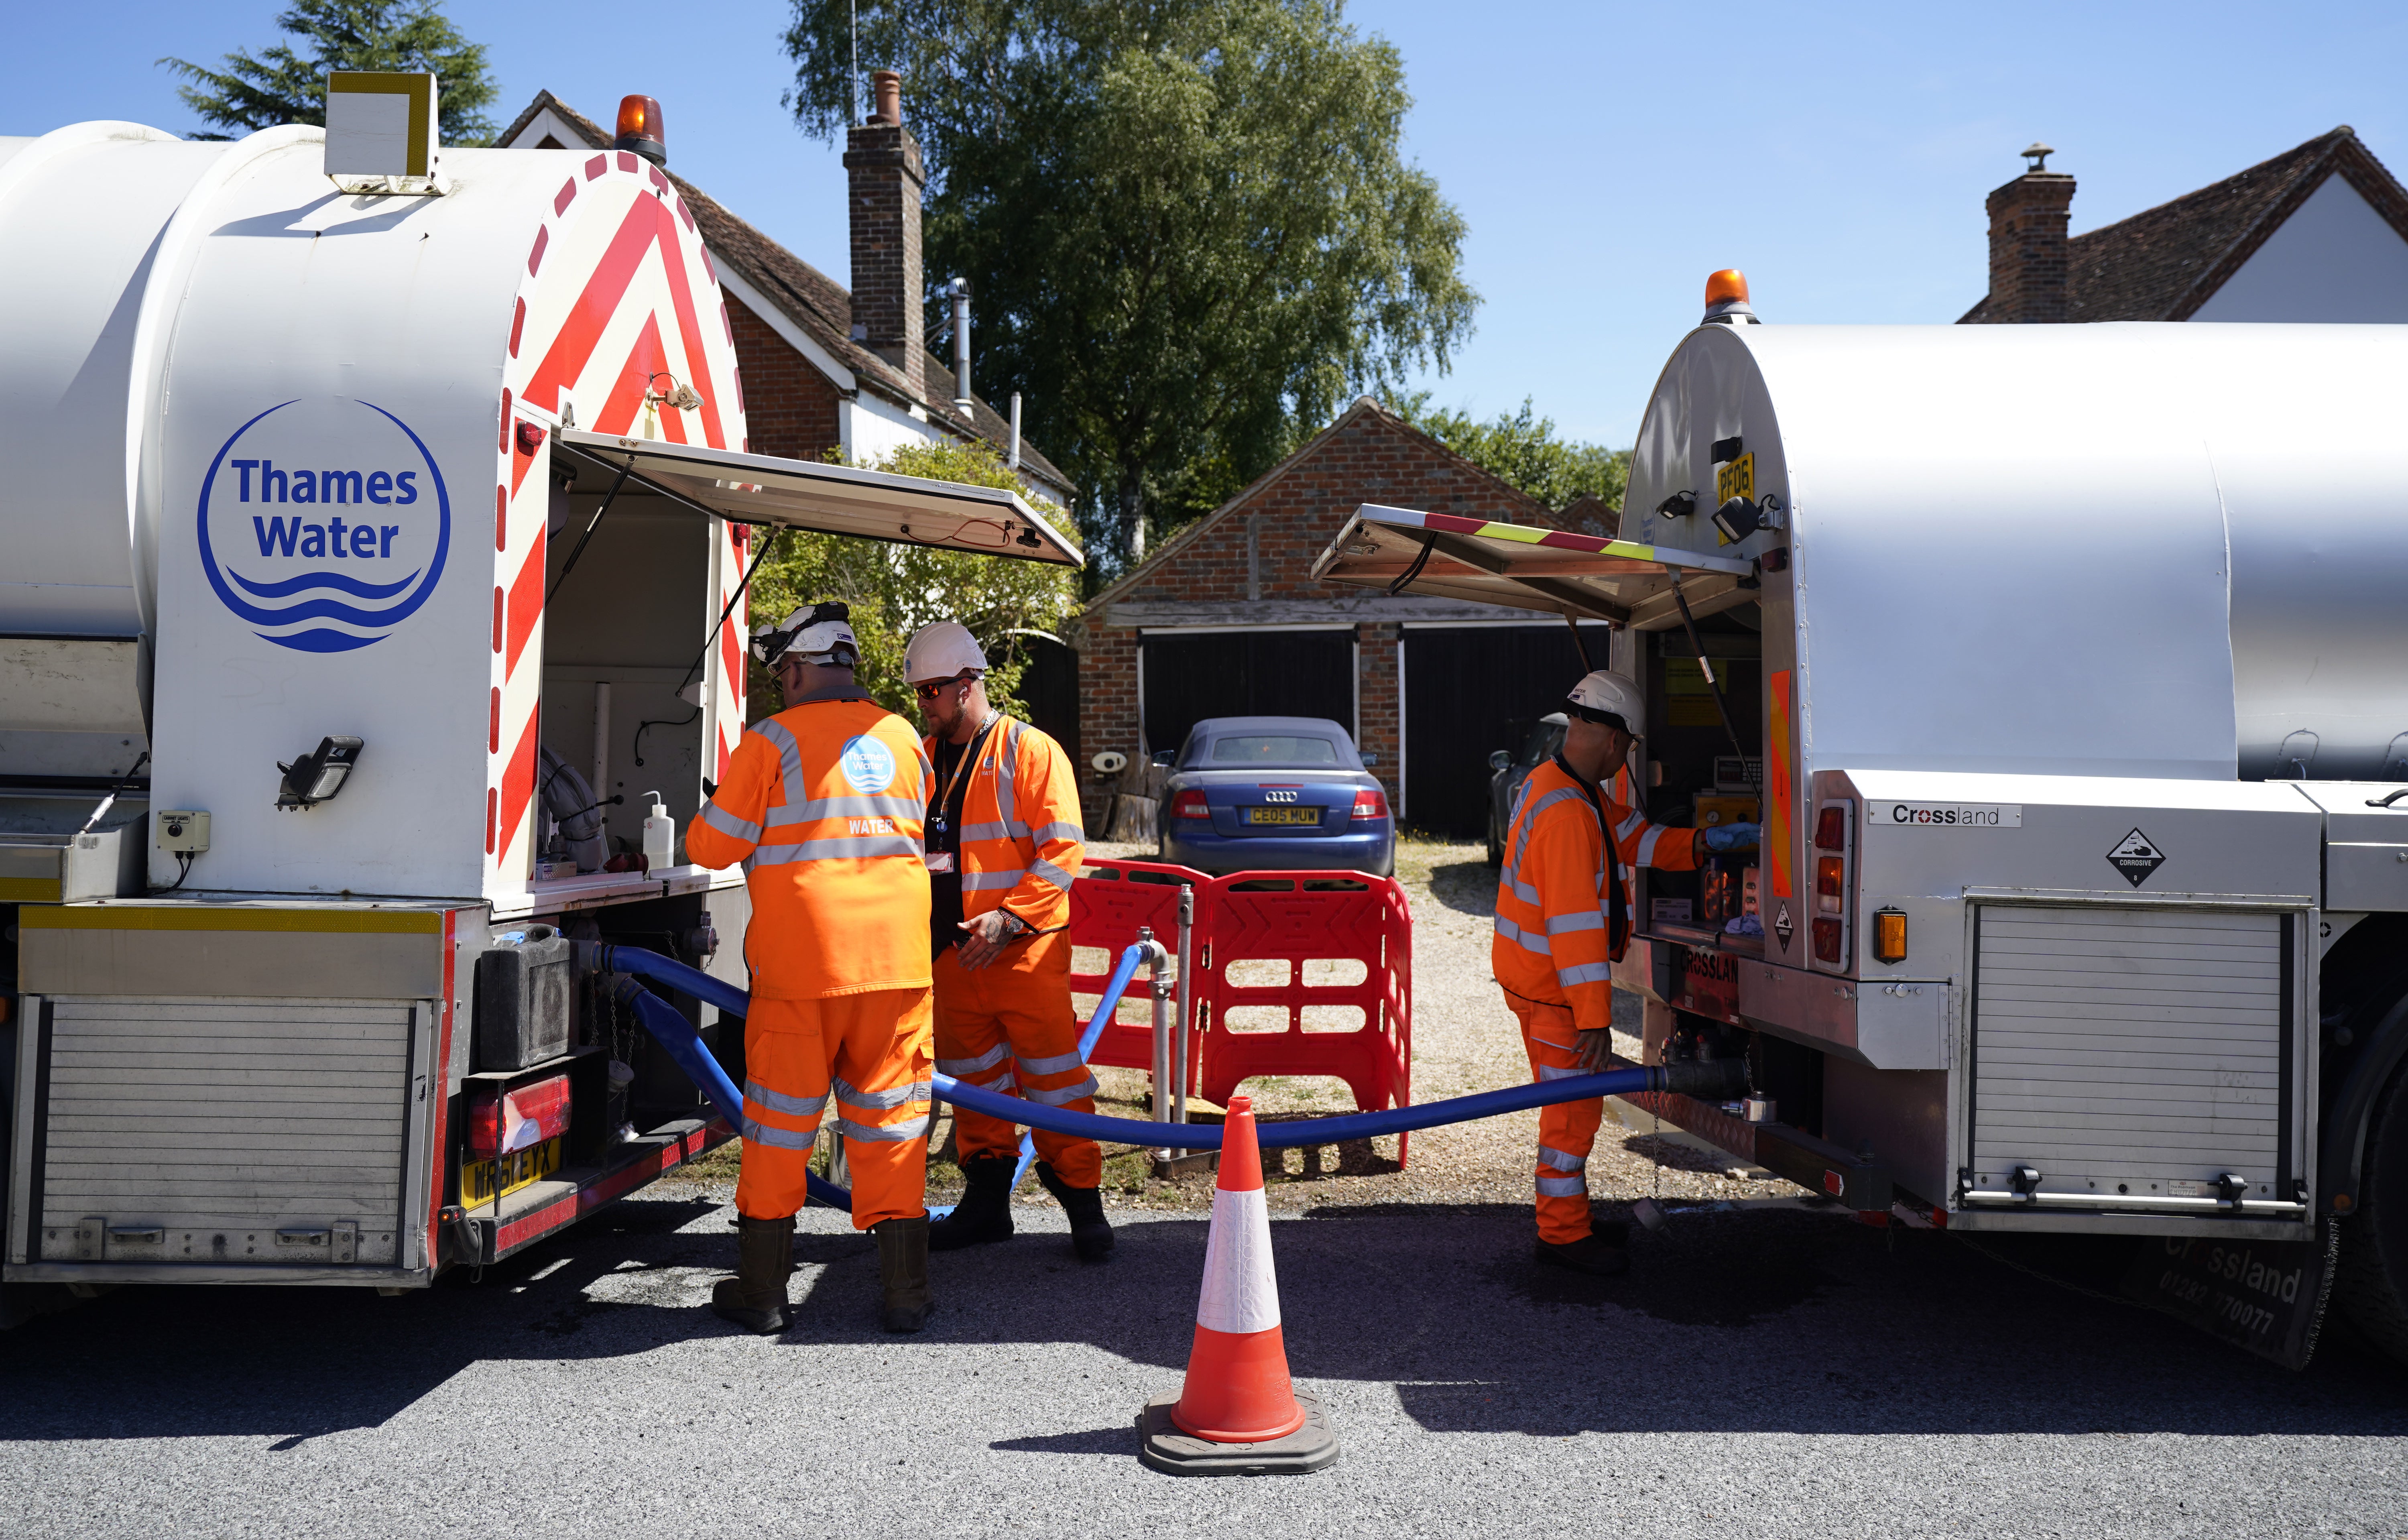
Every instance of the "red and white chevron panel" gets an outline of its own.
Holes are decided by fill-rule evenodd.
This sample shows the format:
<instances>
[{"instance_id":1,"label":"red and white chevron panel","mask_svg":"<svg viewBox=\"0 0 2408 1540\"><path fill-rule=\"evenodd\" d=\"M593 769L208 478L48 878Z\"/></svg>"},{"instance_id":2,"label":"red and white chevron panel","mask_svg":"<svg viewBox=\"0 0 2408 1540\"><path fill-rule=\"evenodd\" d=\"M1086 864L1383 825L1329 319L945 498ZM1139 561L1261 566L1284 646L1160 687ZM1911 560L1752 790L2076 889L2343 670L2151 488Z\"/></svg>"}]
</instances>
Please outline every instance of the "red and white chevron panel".
<instances>
[{"instance_id":1,"label":"red and white chevron panel","mask_svg":"<svg viewBox=\"0 0 2408 1540\"><path fill-rule=\"evenodd\" d=\"M746 448L744 413L732 332L716 277L689 211L665 174L631 153L610 151L574 164L527 252L511 325L496 444L493 535L495 556L488 725L487 859L489 883L506 891L530 868L541 699L549 440L566 407L582 430L721 448ZM722 774L743 724L745 607L740 602L705 661L710 774ZM710 593L695 596L695 634L702 634L740 583L745 552L738 528L714 527ZM682 410L663 400L680 385L691 386L700 404Z\"/></svg>"}]
</instances>

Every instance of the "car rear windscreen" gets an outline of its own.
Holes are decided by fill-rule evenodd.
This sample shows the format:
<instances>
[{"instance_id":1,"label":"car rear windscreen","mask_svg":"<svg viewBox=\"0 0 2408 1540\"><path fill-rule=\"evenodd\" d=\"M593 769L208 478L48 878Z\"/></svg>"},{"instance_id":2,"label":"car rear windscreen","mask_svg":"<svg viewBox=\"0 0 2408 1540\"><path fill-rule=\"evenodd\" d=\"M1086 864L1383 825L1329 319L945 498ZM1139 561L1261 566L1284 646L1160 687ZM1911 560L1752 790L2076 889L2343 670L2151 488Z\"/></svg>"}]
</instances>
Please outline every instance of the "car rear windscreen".
<instances>
[{"instance_id":1,"label":"car rear windscreen","mask_svg":"<svg viewBox=\"0 0 2408 1540\"><path fill-rule=\"evenodd\" d=\"M1211 762L1215 765L1254 765L1270 767L1336 765L1340 762L1335 745L1327 739L1292 736L1237 736L1218 739L1213 742Z\"/></svg>"}]
</instances>

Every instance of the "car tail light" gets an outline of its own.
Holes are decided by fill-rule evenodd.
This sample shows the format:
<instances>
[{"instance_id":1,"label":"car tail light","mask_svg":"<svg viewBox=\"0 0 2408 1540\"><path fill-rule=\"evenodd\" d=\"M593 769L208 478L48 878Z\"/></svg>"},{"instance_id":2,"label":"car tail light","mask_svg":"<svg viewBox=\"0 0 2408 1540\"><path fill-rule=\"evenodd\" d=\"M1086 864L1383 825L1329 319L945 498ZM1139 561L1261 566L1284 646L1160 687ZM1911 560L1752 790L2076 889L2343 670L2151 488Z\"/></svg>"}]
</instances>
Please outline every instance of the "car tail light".
<instances>
[{"instance_id":1,"label":"car tail light","mask_svg":"<svg viewBox=\"0 0 2408 1540\"><path fill-rule=\"evenodd\" d=\"M1174 799L1172 811L1175 817L1185 819L1205 819L1211 816L1204 791L1197 789L1189 789L1179 792Z\"/></svg>"},{"instance_id":2,"label":"car tail light","mask_svg":"<svg viewBox=\"0 0 2408 1540\"><path fill-rule=\"evenodd\" d=\"M1384 819L1389 816L1389 809L1383 791L1376 789L1362 789L1355 793L1351 817L1353 821Z\"/></svg>"},{"instance_id":3,"label":"car tail light","mask_svg":"<svg viewBox=\"0 0 2408 1540\"><path fill-rule=\"evenodd\" d=\"M1842 908L1845 883L1845 861L1843 856L1818 856L1816 864L1816 891L1818 911L1828 914L1838 914Z\"/></svg>"},{"instance_id":4,"label":"car tail light","mask_svg":"<svg viewBox=\"0 0 2408 1540\"><path fill-rule=\"evenodd\" d=\"M1842 806L1827 805L1819 811L1814 842L1817 849L1825 851L1842 852L1846 849L1846 810Z\"/></svg>"},{"instance_id":5,"label":"car tail light","mask_svg":"<svg viewBox=\"0 0 2408 1540\"><path fill-rule=\"evenodd\" d=\"M1813 943L1815 959L1821 962L1836 964L1843 961L1843 928L1842 920L1835 916L1819 916L1813 921Z\"/></svg>"},{"instance_id":6,"label":"car tail light","mask_svg":"<svg viewBox=\"0 0 2408 1540\"><path fill-rule=\"evenodd\" d=\"M467 1150L474 1159L486 1159L535 1146L566 1132L570 1107L569 1079L562 1073L512 1089L471 1094L467 1109Z\"/></svg>"}]
</instances>

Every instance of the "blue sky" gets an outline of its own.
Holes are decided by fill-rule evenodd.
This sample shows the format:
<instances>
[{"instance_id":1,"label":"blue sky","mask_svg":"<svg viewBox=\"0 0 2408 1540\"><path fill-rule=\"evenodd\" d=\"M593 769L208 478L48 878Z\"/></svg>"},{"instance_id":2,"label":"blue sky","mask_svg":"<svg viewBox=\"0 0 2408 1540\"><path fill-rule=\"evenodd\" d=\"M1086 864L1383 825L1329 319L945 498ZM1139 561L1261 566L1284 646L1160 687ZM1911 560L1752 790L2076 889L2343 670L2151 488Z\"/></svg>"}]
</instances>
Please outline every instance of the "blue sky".
<instances>
[{"instance_id":1,"label":"blue sky","mask_svg":"<svg viewBox=\"0 0 2408 1540\"><path fill-rule=\"evenodd\" d=\"M1985 290L1985 193L2022 170L2017 151L2037 137L2059 149L2050 166L2077 176L2077 234L2217 180L2346 122L2394 171L2408 174L2408 7L2359 5L1668 6L1396 3L1354 7L1349 20L1399 48L1414 98L1408 149L1469 218L1468 272L1485 301L1451 373L1419 380L1440 402L1487 415L1532 401L1574 437L1627 444L1660 362L1698 315L1705 274L1726 265L1748 271L1759 312L1773 323L1948 323ZM566 8L452 0L448 13L490 49L508 119L540 88L607 122L622 94L643 91L662 99L675 168L840 281L847 273L841 173L835 150L802 137L781 108L782 0L695 0L679 7L592 0ZM205 60L274 41L277 3L128 4L25 8L14 14L0 73L0 133L36 133L80 119L122 118L190 131L161 54Z\"/></svg>"}]
</instances>

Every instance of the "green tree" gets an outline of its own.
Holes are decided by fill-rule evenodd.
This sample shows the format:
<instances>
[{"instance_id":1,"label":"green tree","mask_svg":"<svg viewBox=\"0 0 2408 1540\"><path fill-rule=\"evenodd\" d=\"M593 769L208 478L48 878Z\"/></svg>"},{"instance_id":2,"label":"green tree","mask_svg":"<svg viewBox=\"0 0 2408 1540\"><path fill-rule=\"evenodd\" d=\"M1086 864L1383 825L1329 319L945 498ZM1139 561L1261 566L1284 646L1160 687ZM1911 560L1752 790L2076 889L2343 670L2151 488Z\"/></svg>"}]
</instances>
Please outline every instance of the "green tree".
<instances>
[{"instance_id":1,"label":"green tree","mask_svg":"<svg viewBox=\"0 0 2408 1540\"><path fill-rule=\"evenodd\" d=\"M475 146L490 143L495 126L483 111L497 96L481 45L469 42L440 11L439 0L298 0L276 20L291 40L265 48L256 57L241 50L226 55L220 70L174 57L158 60L192 83L178 87L180 99L203 121L224 132L195 133L194 138L214 139L287 123L324 124L325 77L332 71L434 72L438 78L439 134L444 144Z\"/></svg>"},{"instance_id":2,"label":"green tree","mask_svg":"<svg viewBox=\"0 0 2408 1540\"><path fill-rule=\"evenodd\" d=\"M1016 690L1028 662L1023 631L1054 632L1076 608L1076 581L1070 570L1055 565L804 532L781 533L752 584L751 612L755 625L779 620L801 605L820 600L846 600L863 654L857 679L882 704L916 722L913 698L902 667L904 646L912 630L941 618L958 620L969 628L989 658L988 694L997 708L1026 718ZM904 445L867 468L982 486L1019 489L1022 484L989 446L943 440ZM755 720L784 709L775 680L755 660L747 683L752 713ZM1048 505L1035 504L1041 516L1053 513Z\"/></svg>"},{"instance_id":3,"label":"green tree","mask_svg":"<svg viewBox=\"0 0 2408 1540\"><path fill-rule=\"evenodd\" d=\"M1491 420L1476 420L1465 411L1433 408L1426 390L1395 397L1394 409L1412 425L1556 511L1584 496L1595 496L1612 507L1620 508L1627 490L1631 452L1560 438L1552 418L1536 418L1528 396L1516 413L1502 413Z\"/></svg>"},{"instance_id":4,"label":"green tree","mask_svg":"<svg viewBox=\"0 0 2408 1540\"><path fill-rule=\"evenodd\" d=\"M982 378L1026 395L1030 436L1086 490L1078 511L1099 583L1123 567L1140 540L1225 499L1361 390L1386 385L1425 362L1442 369L1470 327L1477 296L1459 271L1464 220L1398 147L1408 98L1396 49L1345 25L1338 0L862 0L860 61L906 74L906 115L931 166L924 239L931 279L967 275L975 294ZM786 101L806 131L832 138L851 116L849 0L797 0L787 45L798 73Z\"/></svg>"}]
</instances>

